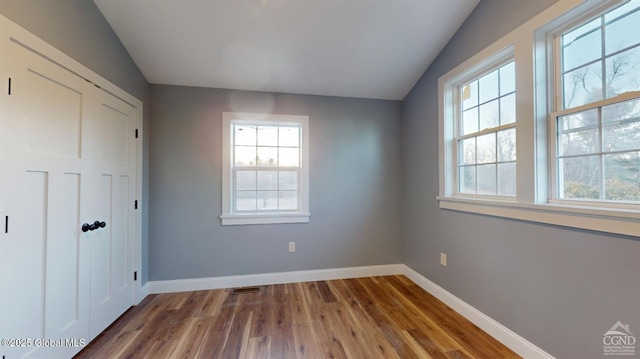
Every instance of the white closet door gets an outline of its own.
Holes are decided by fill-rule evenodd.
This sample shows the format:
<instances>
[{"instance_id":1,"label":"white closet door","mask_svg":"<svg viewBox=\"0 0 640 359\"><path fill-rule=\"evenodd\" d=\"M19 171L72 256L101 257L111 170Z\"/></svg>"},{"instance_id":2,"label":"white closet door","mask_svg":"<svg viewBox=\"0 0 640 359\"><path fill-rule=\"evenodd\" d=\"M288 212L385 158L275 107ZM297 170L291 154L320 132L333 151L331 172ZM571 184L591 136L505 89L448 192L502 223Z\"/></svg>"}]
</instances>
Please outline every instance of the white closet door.
<instances>
[{"instance_id":1,"label":"white closet door","mask_svg":"<svg viewBox=\"0 0 640 359\"><path fill-rule=\"evenodd\" d=\"M106 92L100 91L97 106L92 108L96 111L93 116L96 120L96 128L99 134L99 146L93 170L94 200L96 219L105 222L106 227L95 231L97 237L91 241L91 338L95 337L132 305L134 289L132 261L134 232L135 164L135 113L134 108Z\"/></svg>"},{"instance_id":2,"label":"white closet door","mask_svg":"<svg viewBox=\"0 0 640 359\"><path fill-rule=\"evenodd\" d=\"M90 132L92 127L91 119L84 116L88 109L87 94L95 90L86 81L12 42L8 52L2 55L11 59L11 95L6 98L7 112L3 120L5 161L6 207L10 228L4 239L5 250L3 290L5 300L3 304L5 338L23 338L32 340L21 347L5 348L9 353L8 358L21 357L69 357L78 350L72 346L46 347L47 342L35 342L43 340L87 339L89 323L89 269L91 233L80 232L82 221L91 216L91 203L84 195L90 178L87 155L91 150Z\"/></svg>"},{"instance_id":3,"label":"white closet door","mask_svg":"<svg viewBox=\"0 0 640 359\"><path fill-rule=\"evenodd\" d=\"M5 211L10 218L10 230L3 238L3 254L1 290L3 301L0 311L3 338L31 338L33 342L23 347L1 348L8 358L69 358L80 350L80 338L87 342L98 334L133 304L133 258L135 175L134 108L65 69L15 43L9 43L8 51L2 53L10 58L11 95L5 98L6 116L0 119L1 141L4 161ZM81 226L103 221L106 226L84 232ZM36 343L40 338L48 341Z\"/></svg>"}]
</instances>

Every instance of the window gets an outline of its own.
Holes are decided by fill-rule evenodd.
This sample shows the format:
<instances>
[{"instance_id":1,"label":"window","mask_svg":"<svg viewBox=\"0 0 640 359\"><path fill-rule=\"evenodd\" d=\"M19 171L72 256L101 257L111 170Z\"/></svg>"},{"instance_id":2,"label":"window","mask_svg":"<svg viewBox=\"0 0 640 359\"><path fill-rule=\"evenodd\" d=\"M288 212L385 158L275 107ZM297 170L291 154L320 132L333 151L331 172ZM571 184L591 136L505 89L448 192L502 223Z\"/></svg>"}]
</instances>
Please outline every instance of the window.
<instances>
[{"instance_id":1,"label":"window","mask_svg":"<svg viewBox=\"0 0 640 359\"><path fill-rule=\"evenodd\" d=\"M640 73L640 33L636 30L640 19L640 0L559 0L550 7L439 78L439 208L640 237Z\"/></svg>"},{"instance_id":2,"label":"window","mask_svg":"<svg viewBox=\"0 0 640 359\"><path fill-rule=\"evenodd\" d=\"M444 90L441 95L445 105L442 112L441 131L441 149L444 148L446 173L441 180L441 187L448 196L459 198L493 198L501 200L512 200L516 195L516 117L516 65L512 46L497 52L482 61L455 75L449 80L441 84Z\"/></svg>"},{"instance_id":3,"label":"window","mask_svg":"<svg viewBox=\"0 0 640 359\"><path fill-rule=\"evenodd\" d=\"M516 196L516 137L515 66L514 60L510 62L494 70L459 87L460 102L462 115L458 122L458 135L456 139L458 152L458 192L464 194L511 196Z\"/></svg>"},{"instance_id":4,"label":"window","mask_svg":"<svg viewBox=\"0 0 640 359\"><path fill-rule=\"evenodd\" d=\"M308 204L308 116L239 113L223 112L223 215L221 216L223 225L234 224L299 223L309 221Z\"/></svg>"},{"instance_id":5,"label":"window","mask_svg":"<svg viewBox=\"0 0 640 359\"><path fill-rule=\"evenodd\" d=\"M551 119L555 135L552 141L554 160L552 166L554 189L552 198L596 202L640 202L640 33L637 29L640 22L640 1L636 0L615 8L558 35L556 39L557 88L556 112L552 114Z\"/></svg>"}]
</instances>

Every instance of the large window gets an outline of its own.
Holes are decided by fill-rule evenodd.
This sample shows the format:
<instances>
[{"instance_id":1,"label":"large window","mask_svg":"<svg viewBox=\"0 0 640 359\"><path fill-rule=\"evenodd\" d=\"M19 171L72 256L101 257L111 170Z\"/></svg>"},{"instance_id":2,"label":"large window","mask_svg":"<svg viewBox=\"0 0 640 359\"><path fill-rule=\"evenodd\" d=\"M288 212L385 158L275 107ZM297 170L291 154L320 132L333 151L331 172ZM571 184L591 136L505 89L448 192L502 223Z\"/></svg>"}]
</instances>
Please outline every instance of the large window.
<instances>
[{"instance_id":1,"label":"large window","mask_svg":"<svg viewBox=\"0 0 640 359\"><path fill-rule=\"evenodd\" d=\"M440 208L640 237L640 84L640 0L559 0L547 9L439 78L439 204Z\"/></svg>"},{"instance_id":2,"label":"large window","mask_svg":"<svg viewBox=\"0 0 640 359\"><path fill-rule=\"evenodd\" d=\"M308 140L308 116L250 114L246 113L234 113L224 112L223 117L223 126L225 137L223 145L224 164L223 199L223 224L295 223L308 221Z\"/></svg>"},{"instance_id":3,"label":"large window","mask_svg":"<svg viewBox=\"0 0 640 359\"><path fill-rule=\"evenodd\" d=\"M590 20L579 23L576 27L558 35L556 41L557 72L556 77L558 98L556 102L556 110L551 119L555 134L553 138L553 182L556 186L553 195L557 199L606 202L640 202L640 92L640 46L640 1L635 0L610 10Z\"/></svg>"}]
</instances>

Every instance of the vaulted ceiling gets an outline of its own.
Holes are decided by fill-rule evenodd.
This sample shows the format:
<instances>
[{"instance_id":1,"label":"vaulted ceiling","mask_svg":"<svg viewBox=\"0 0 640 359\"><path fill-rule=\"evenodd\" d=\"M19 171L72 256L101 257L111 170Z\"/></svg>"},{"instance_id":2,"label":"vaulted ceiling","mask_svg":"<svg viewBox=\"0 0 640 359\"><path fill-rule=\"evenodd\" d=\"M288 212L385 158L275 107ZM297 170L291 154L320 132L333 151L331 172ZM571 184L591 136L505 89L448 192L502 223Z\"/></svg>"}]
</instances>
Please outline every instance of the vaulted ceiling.
<instances>
[{"instance_id":1,"label":"vaulted ceiling","mask_svg":"<svg viewBox=\"0 0 640 359\"><path fill-rule=\"evenodd\" d=\"M146 78L150 83L305 94L402 100L480 0L148 0L93 0L97 5Z\"/></svg>"}]
</instances>

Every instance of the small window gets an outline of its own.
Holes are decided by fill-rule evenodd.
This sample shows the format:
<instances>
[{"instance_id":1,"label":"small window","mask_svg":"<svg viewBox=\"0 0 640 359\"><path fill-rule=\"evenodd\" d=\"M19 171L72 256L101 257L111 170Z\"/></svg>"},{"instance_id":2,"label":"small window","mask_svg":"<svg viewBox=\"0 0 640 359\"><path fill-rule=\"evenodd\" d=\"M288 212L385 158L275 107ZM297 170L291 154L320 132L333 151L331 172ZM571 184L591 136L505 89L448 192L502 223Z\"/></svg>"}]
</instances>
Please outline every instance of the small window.
<instances>
[{"instance_id":1,"label":"small window","mask_svg":"<svg viewBox=\"0 0 640 359\"><path fill-rule=\"evenodd\" d=\"M459 96L458 108L461 115L458 119L456 142L457 146L458 192L463 194L499 196L508 196L512 197L516 195L516 104L515 81L515 61L510 61L486 74L466 82L458 88Z\"/></svg>"},{"instance_id":2,"label":"small window","mask_svg":"<svg viewBox=\"0 0 640 359\"><path fill-rule=\"evenodd\" d=\"M235 113L224 112L223 117L224 134L223 147L224 162L223 201L223 224L252 224L308 222L308 116L302 116Z\"/></svg>"},{"instance_id":3,"label":"small window","mask_svg":"<svg viewBox=\"0 0 640 359\"><path fill-rule=\"evenodd\" d=\"M559 95L556 102L556 112L550 116L555 134L552 145L554 197L561 200L640 203L640 32L637 27L640 22L640 1L634 0L580 24L557 37L557 60L559 71L556 75Z\"/></svg>"}]
</instances>

